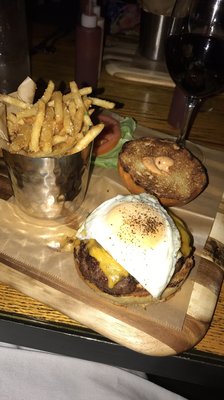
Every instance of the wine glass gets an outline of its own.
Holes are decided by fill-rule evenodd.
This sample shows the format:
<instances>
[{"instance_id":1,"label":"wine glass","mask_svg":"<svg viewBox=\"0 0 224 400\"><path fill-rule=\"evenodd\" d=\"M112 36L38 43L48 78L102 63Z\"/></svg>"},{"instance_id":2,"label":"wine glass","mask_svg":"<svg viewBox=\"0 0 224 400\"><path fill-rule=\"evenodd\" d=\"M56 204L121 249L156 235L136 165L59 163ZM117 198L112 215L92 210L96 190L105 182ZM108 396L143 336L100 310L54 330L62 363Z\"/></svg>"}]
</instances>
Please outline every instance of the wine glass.
<instances>
[{"instance_id":1,"label":"wine glass","mask_svg":"<svg viewBox=\"0 0 224 400\"><path fill-rule=\"evenodd\" d=\"M176 140L177 144L182 147L188 147L186 142L196 115L202 102L212 95L215 95L224 90L224 0L176 0L171 16L171 24L168 30L168 34L166 39L165 52L167 67L170 75L177 87L182 90L186 97L186 103L183 124L179 135ZM188 148L198 157L197 147L193 148Z\"/></svg>"}]
</instances>

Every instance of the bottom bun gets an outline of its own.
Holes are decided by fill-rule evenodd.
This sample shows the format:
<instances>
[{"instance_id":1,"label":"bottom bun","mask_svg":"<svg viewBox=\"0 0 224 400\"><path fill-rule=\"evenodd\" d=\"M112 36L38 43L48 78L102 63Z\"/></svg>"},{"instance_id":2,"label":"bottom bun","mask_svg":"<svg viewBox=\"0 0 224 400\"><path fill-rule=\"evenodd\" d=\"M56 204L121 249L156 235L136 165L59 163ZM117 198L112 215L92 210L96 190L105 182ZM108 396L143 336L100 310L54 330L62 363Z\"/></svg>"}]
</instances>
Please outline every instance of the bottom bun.
<instances>
[{"instance_id":1,"label":"bottom bun","mask_svg":"<svg viewBox=\"0 0 224 400\"><path fill-rule=\"evenodd\" d=\"M162 302L168 300L172 296L179 290L189 274L194 265L194 261L193 256L181 259L182 263L179 262L176 267L176 270L171 280L159 298L155 298L138 283L137 284L134 290L130 293L118 295L111 294L104 291L99 288L84 271L86 271L86 266L89 266L92 262L99 263L95 259L88 254L87 250L83 251L84 246L82 245L82 249L79 247L75 249L74 253L76 262L75 264L79 275L84 282L93 290L101 296L108 299L113 302L123 305L134 304L141 304L146 305L151 303L155 303Z\"/></svg>"}]
</instances>

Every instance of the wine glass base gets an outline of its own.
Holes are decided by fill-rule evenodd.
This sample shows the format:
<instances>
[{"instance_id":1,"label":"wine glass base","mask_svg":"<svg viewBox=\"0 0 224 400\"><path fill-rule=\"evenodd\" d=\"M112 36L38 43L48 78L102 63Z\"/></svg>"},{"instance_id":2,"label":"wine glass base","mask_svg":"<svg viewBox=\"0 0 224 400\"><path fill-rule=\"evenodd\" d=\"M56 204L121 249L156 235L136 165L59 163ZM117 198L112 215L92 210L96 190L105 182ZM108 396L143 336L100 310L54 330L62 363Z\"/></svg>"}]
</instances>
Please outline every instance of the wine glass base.
<instances>
[{"instance_id":1,"label":"wine glass base","mask_svg":"<svg viewBox=\"0 0 224 400\"><path fill-rule=\"evenodd\" d=\"M190 141L187 140L184 147L188 150L197 158L202 162L204 161L204 156L203 152L199 147L199 146L195 144Z\"/></svg>"},{"instance_id":2,"label":"wine glass base","mask_svg":"<svg viewBox=\"0 0 224 400\"><path fill-rule=\"evenodd\" d=\"M200 161L203 162L205 160L205 156L201 148L197 145L188 140L186 140L184 146L181 146L186 149L195 157ZM168 140L172 141L172 142L177 144L178 145L176 142L176 138L169 138ZM181 147L180 144L179 146Z\"/></svg>"}]
</instances>

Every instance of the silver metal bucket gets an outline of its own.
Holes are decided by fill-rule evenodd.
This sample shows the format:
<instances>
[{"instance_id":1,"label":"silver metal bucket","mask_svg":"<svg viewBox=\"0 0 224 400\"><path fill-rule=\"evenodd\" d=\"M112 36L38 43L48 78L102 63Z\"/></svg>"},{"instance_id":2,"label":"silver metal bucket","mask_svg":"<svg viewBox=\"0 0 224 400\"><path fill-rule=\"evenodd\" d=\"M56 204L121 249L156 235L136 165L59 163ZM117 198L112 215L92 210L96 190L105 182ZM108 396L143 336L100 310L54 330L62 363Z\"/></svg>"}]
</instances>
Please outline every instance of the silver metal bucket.
<instances>
[{"instance_id":1,"label":"silver metal bucket","mask_svg":"<svg viewBox=\"0 0 224 400\"><path fill-rule=\"evenodd\" d=\"M7 166L16 202L18 206L24 213L36 218L47 219L56 219L71 216L79 207L84 199L87 188L92 148L92 144L80 152L71 155L67 155L60 158L52 158L48 157L40 158L34 158L23 155L16 154L12 154L3 149L3 156Z\"/></svg>"}]
</instances>

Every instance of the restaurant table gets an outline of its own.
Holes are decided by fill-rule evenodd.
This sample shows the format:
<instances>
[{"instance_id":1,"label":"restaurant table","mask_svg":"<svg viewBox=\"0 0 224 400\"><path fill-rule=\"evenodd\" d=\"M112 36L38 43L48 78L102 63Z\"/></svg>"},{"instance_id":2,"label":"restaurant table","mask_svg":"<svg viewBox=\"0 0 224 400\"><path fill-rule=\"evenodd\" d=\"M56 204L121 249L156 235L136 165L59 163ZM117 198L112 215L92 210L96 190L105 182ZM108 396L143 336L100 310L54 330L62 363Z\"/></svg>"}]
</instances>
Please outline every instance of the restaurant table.
<instances>
[{"instance_id":1,"label":"restaurant table","mask_svg":"<svg viewBox=\"0 0 224 400\"><path fill-rule=\"evenodd\" d=\"M71 356L105 363L146 372L151 375L178 380L188 383L218 387L224 387L223 379L224 365L223 319L224 315L224 285L222 286L213 318L210 326L205 336L195 347L175 356L161 357L148 356L134 351L120 345L104 337L73 320L58 311L27 296L8 285L0 284L0 341L11 343ZM98 87L100 97L114 101L120 106L115 111L122 116L131 116L142 126L176 136L178 131L168 124L167 118L174 88L168 85L150 83L123 79L109 74L104 63L102 69ZM40 84L51 79L62 88L74 79L74 32L72 31L58 39L55 45L55 52L37 52L32 57L32 78ZM224 95L218 95L211 100L211 107L205 108L197 115L190 137L191 141L213 149L224 150ZM32 47L42 41L53 28L48 25L35 24L35 38L32 43ZM4 185L4 194L6 200L10 194L10 185L5 176Z\"/></svg>"}]
</instances>

